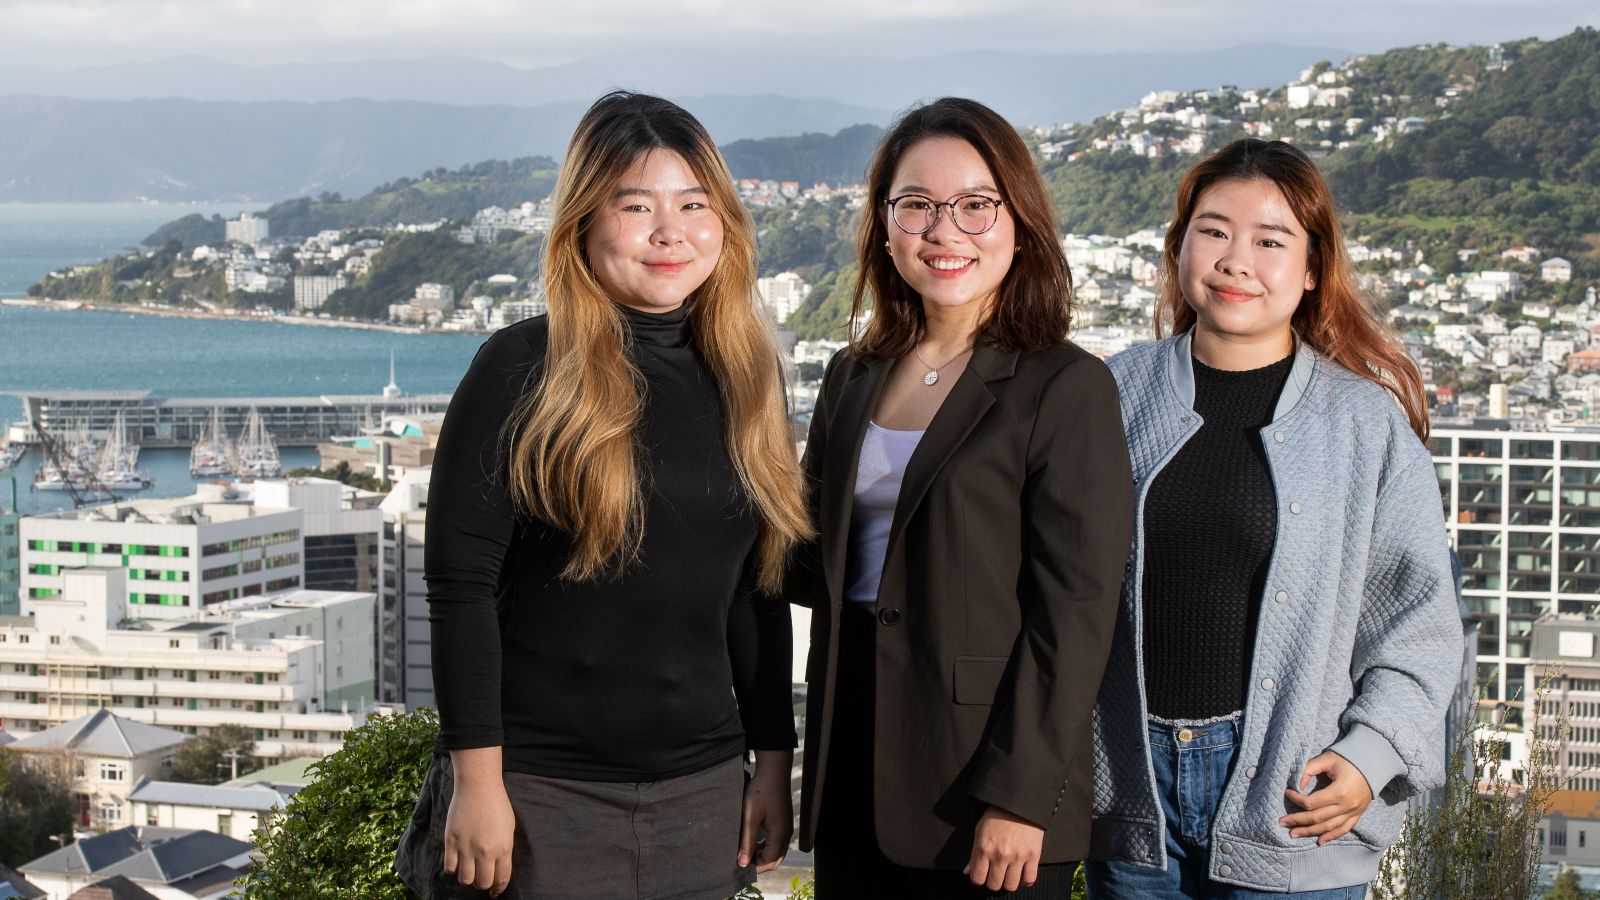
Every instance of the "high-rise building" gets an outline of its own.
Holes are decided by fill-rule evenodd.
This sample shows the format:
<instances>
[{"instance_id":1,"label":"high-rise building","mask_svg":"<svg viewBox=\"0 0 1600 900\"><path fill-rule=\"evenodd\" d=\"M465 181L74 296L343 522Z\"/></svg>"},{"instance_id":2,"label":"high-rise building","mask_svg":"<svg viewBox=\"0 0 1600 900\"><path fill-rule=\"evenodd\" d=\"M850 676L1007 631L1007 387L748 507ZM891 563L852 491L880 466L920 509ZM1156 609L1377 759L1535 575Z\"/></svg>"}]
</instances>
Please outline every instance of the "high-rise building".
<instances>
[{"instance_id":1,"label":"high-rise building","mask_svg":"<svg viewBox=\"0 0 1600 900\"><path fill-rule=\"evenodd\" d=\"M332 480L315 478L257 481L253 487L255 507L262 509L292 508L299 510L303 518L304 568L304 587L310 590L362 592L385 598L388 573L383 563L384 514L378 505L384 495L356 489ZM400 655L398 622L394 620L394 612L380 602L375 605L373 655L377 659L378 697L385 702L399 702L399 678L397 662Z\"/></svg>"},{"instance_id":2,"label":"high-rise building","mask_svg":"<svg viewBox=\"0 0 1600 900\"><path fill-rule=\"evenodd\" d=\"M274 509L197 497L143 500L23 517L20 522L21 556L21 612L28 614L34 601L60 596L65 571L83 567L118 567L127 573L128 607L133 618L187 618L220 602L303 587L304 575L303 515L299 509Z\"/></svg>"},{"instance_id":3,"label":"high-rise building","mask_svg":"<svg viewBox=\"0 0 1600 900\"><path fill-rule=\"evenodd\" d=\"M101 709L148 724L200 735L224 723L254 729L257 755L266 760L326 755L340 749L344 732L363 723L374 707L375 689L372 629L374 596L368 593L295 591L217 604L184 620L132 619L126 570L115 568L72 568L61 575L62 593L32 601L33 615L0 618L0 719L13 735L40 731Z\"/></svg>"},{"instance_id":4,"label":"high-rise building","mask_svg":"<svg viewBox=\"0 0 1600 900\"><path fill-rule=\"evenodd\" d=\"M382 505L385 521L385 564L391 574L386 583L382 606L391 612L386 621L398 624L400 655L394 662L400 674L401 697L408 708L437 705L431 668L431 639L424 572L426 512L431 467L408 469L401 474Z\"/></svg>"},{"instance_id":5,"label":"high-rise building","mask_svg":"<svg viewBox=\"0 0 1600 900\"><path fill-rule=\"evenodd\" d=\"M776 322L782 325L796 311L809 295L811 288L796 272L784 272L773 276L758 279L757 290L771 311Z\"/></svg>"},{"instance_id":6,"label":"high-rise building","mask_svg":"<svg viewBox=\"0 0 1600 900\"><path fill-rule=\"evenodd\" d=\"M337 275L296 275L293 280L294 302L295 308L299 310L318 310L323 306L331 294L346 287L347 282L343 274Z\"/></svg>"},{"instance_id":7,"label":"high-rise building","mask_svg":"<svg viewBox=\"0 0 1600 900\"><path fill-rule=\"evenodd\" d=\"M0 494L0 615L14 615L20 613L21 568L19 526L20 517L15 507L15 481L13 476L0 474L0 492L9 486L9 492Z\"/></svg>"},{"instance_id":8,"label":"high-rise building","mask_svg":"<svg viewBox=\"0 0 1600 900\"><path fill-rule=\"evenodd\" d=\"M1600 791L1600 621L1578 614L1555 614L1542 617L1530 629L1530 657L1527 663L1527 681L1521 687L1526 697L1535 698L1544 690L1539 715L1539 729L1552 743L1557 736L1558 713L1565 712L1570 730L1555 762L1558 777L1573 791Z\"/></svg>"},{"instance_id":9,"label":"high-rise building","mask_svg":"<svg viewBox=\"0 0 1600 900\"><path fill-rule=\"evenodd\" d=\"M1509 705L1511 724L1519 726L1532 647L1533 622L1550 613L1600 614L1600 431L1510 431L1500 427L1439 427L1430 440L1448 530L1460 556L1464 601L1479 627L1477 653L1478 678L1490 702Z\"/></svg>"},{"instance_id":10,"label":"high-rise building","mask_svg":"<svg viewBox=\"0 0 1600 900\"><path fill-rule=\"evenodd\" d=\"M243 212L238 219L225 221L225 241L254 245L268 238L270 234L269 220L263 218L259 218L248 212Z\"/></svg>"}]
</instances>

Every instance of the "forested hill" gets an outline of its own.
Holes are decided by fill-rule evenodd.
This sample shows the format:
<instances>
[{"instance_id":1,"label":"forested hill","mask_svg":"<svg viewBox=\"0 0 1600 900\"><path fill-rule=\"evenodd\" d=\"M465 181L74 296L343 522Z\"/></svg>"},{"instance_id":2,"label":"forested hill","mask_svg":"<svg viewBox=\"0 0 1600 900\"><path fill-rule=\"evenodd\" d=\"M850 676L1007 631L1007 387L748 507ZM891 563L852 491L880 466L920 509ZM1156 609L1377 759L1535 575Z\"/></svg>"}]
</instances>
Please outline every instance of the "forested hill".
<instances>
[{"instance_id":1,"label":"forested hill","mask_svg":"<svg viewBox=\"0 0 1600 900\"><path fill-rule=\"evenodd\" d=\"M547 156L481 162L451 170L440 167L415 178L402 178L380 186L360 198L347 200L334 193L279 202L262 213L275 236L310 236L329 229L374 228L395 224L470 219L477 211L491 206L510 207L549 196L555 182L558 164ZM733 141L722 149L735 177L798 181L807 188L816 183L849 184L864 180L864 171L881 129L874 125L856 125L832 134L809 133L797 136ZM194 214L163 226L143 241L145 246L160 247L175 239L189 247L219 243L224 239L223 219Z\"/></svg>"},{"instance_id":2,"label":"forested hill","mask_svg":"<svg viewBox=\"0 0 1600 900\"><path fill-rule=\"evenodd\" d=\"M1600 273L1600 30L1584 28L1554 42L1521 42L1516 60L1504 71L1492 72L1450 109L1450 116L1382 145L1359 146L1333 156L1327 168L1342 203L1394 234L1419 226L1460 246L1496 249L1509 240L1531 244L1571 259L1581 272Z\"/></svg>"}]
</instances>

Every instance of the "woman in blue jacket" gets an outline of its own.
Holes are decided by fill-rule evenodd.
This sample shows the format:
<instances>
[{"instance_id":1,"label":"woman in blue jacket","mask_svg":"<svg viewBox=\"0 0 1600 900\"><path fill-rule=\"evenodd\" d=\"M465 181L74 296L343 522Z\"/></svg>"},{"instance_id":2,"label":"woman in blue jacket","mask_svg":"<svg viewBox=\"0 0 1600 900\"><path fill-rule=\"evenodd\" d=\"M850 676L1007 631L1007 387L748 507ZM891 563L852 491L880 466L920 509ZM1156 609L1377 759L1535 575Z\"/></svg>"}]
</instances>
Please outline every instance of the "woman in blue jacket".
<instances>
[{"instance_id":1,"label":"woman in blue jacket","mask_svg":"<svg viewBox=\"0 0 1600 900\"><path fill-rule=\"evenodd\" d=\"M1135 541L1123 587L1120 617L1096 712L1094 858L1087 875L1093 898L1228 897L1362 897L1384 849L1398 834L1408 797L1443 781L1444 715L1462 666L1463 635L1434 471L1425 443L1428 426L1421 376L1396 335L1359 291L1344 246L1330 189L1310 159L1288 144L1246 138L1195 165L1180 184L1176 216L1165 240L1157 329L1172 335L1113 358L1137 492Z\"/></svg>"}]
</instances>

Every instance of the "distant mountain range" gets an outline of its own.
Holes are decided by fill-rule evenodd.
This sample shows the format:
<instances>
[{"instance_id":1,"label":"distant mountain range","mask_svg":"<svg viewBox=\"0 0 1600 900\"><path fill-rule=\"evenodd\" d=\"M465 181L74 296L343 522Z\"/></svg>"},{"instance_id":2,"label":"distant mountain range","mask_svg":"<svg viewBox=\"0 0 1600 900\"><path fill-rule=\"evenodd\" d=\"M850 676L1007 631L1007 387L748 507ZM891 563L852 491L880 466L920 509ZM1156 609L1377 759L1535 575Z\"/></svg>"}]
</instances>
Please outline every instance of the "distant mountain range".
<instances>
[{"instance_id":1,"label":"distant mountain range","mask_svg":"<svg viewBox=\"0 0 1600 900\"><path fill-rule=\"evenodd\" d=\"M197 57L66 70L0 69L0 201L211 200L273 200L328 191L357 195L389 179L439 166L455 167L489 158L560 155L577 116L596 95L620 85L678 98L704 121L719 143L813 132L833 133L854 124L886 125L896 111L921 98L957 93L987 101L1019 125L1087 120L1160 88L1281 84L1318 59L1340 59L1348 53L1334 48L1252 45L1198 53L1026 55L989 51L907 60L848 58L784 52L630 53L532 70L458 57L249 67Z\"/></svg>"}]
</instances>

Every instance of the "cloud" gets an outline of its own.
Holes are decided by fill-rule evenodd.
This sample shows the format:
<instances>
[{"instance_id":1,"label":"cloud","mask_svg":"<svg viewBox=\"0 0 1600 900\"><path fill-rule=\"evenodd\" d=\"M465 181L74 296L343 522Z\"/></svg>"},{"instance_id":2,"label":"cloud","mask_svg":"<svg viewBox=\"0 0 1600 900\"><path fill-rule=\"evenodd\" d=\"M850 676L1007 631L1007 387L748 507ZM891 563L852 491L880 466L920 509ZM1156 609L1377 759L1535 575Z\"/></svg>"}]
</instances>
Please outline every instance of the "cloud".
<instances>
[{"instance_id":1,"label":"cloud","mask_svg":"<svg viewBox=\"0 0 1600 900\"><path fill-rule=\"evenodd\" d=\"M1306 4L1289 14L1279 0L1145 0L1121 5L1088 0L686 0L595 0L531 4L520 0L12 0L0 0L0 56L8 64L77 65L198 53L246 63L431 55L476 56L530 65L636 49L758 49L764 46L813 52L911 56L957 53L964 47L1042 52L1208 49L1255 42L1349 46L1364 51L1417 42L1483 42L1525 36L1556 37L1579 25L1600 25L1600 9L1590 0L1518 3L1484 0L1353 0L1336 4Z\"/></svg>"}]
</instances>

